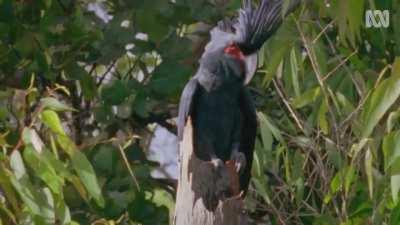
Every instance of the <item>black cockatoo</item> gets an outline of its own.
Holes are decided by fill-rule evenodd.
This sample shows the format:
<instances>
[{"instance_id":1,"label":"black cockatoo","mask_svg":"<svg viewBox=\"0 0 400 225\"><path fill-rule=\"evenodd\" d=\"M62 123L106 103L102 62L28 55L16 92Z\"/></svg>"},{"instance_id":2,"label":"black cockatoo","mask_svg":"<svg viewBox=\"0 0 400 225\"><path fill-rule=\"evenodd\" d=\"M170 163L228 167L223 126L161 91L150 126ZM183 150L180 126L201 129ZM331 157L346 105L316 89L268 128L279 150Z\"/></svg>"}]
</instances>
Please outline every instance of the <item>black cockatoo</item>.
<instances>
[{"instance_id":1,"label":"black cockatoo","mask_svg":"<svg viewBox=\"0 0 400 225\"><path fill-rule=\"evenodd\" d=\"M200 66L196 74L186 85L181 96L179 109L178 128L178 137L181 142L183 135L183 130L188 117L191 116L193 122L194 138L194 147L196 156L203 160L210 161L217 167L221 167L226 160L233 160L239 175L240 189L245 193L248 188L253 157L253 153L257 127L257 117L255 107L246 86L250 81L256 70L257 64L257 52L268 38L275 32L282 22L283 15L282 8L284 0L262 0L258 7L254 7L251 0L245 0L242 8L237 19L219 22L217 26L210 31L211 37L200 60ZM300 0L291 2L286 12L290 12Z\"/></svg>"}]
</instances>

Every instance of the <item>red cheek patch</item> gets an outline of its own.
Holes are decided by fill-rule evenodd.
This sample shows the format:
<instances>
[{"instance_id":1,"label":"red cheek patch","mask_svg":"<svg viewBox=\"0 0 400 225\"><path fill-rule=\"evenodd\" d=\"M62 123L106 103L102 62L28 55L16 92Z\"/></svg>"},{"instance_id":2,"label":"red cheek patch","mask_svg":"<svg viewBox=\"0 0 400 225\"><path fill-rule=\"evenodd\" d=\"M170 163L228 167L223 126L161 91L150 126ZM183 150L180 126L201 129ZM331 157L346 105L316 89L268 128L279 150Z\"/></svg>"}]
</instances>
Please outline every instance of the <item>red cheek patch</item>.
<instances>
[{"instance_id":1,"label":"red cheek patch","mask_svg":"<svg viewBox=\"0 0 400 225\"><path fill-rule=\"evenodd\" d=\"M245 58L243 53L240 49L236 44L231 44L224 49L224 53L225 53L231 56L236 59L241 60L239 61L244 61Z\"/></svg>"},{"instance_id":2,"label":"red cheek patch","mask_svg":"<svg viewBox=\"0 0 400 225\"><path fill-rule=\"evenodd\" d=\"M245 57L243 53L240 49L236 44L230 44L224 49L224 53L227 54L236 59L239 61L240 61L243 72L245 69Z\"/></svg>"}]
</instances>

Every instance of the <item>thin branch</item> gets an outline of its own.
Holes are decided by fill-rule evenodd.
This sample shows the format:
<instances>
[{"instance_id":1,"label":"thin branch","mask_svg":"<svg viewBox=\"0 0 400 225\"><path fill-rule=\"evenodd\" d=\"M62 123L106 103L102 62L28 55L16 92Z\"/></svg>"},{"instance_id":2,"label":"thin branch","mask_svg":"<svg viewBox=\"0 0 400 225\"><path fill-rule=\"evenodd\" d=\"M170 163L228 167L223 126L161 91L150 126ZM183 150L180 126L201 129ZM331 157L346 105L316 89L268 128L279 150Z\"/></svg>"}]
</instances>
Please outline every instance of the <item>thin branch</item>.
<instances>
[{"instance_id":1,"label":"thin branch","mask_svg":"<svg viewBox=\"0 0 400 225\"><path fill-rule=\"evenodd\" d=\"M342 129L344 125L346 125L349 121L353 119L353 118L358 112L362 110L363 107L371 93L371 90L362 100L355 110L354 110L342 121L340 125L341 129Z\"/></svg>"},{"instance_id":2,"label":"thin branch","mask_svg":"<svg viewBox=\"0 0 400 225\"><path fill-rule=\"evenodd\" d=\"M98 82L97 81L97 86L101 85L107 75L115 65L116 64L116 60L114 60L108 67L107 69L100 78Z\"/></svg>"},{"instance_id":3,"label":"thin branch","mask_svg":"<svg viewBox=\"0 0 400 225\"><path fill-rule=\"evenodd\" d=\"M66 7L61 1L62 0L57 0L57 2L65 13L67 12L67 8Z\"/></svg>"},{"instance_id":4,"label":"thin branch","mask_svg":"<svg viewBox=\"0 0 400 225\"><path fill-rule=\"evenodd\" d=\"M136 67L141 59L143 55L142 54L138 56L135 61L133 65L131 66L130 67L130 68L126 74L125 75L126 78L129 74L133 73L132 72Z\"/></svg>"},{"instance_id":5,"label":"thin branch","mask_svg":"<svg viewBox=\"0 0 400 225\"><path fill-rule=\"evenodd\" d=\"M136 186L137 190L140 191L140 187L135 175L134 174L132 169L129 163L123 148L122 146L118 146L120 147L118 148L120 152L124 162L129 172L130 176L131 176L133 181Z\"/></svg>"},{"instance_id":6,"label":"thin branch","mask_svg":"<svg viewBox=\"0 0 400 225\"><path fill-rule=\"evenodd\" d=\"M357 50L354 51L348 56L343 60L333 69L329 72L327 74L325 77L323 77L322 81L325 81L333 74L342 66L353 56L359 51Z\"/></svg>"},{"instance_id":7,"label":"thin branch","mask_svg":"<svg viewBox=\"0 0 400 225\"><path fill-rule=\"evenodd\" d=\"M301 122L297 115L290 105L288 101L285 97L280 87L276 81L275 79L276 78L272 79L274 86L278 94L282 100L286 107L290 113L290 114L296 123L296 124L301 131L305 134L306 134L304 127Z\"/></svg>"},{"instance_id":8,"label":"thin branch","mask_svg":"<svg viewBox=\"0 0 400 225\"><path fill-rule=\"evenodd\" d=\"M327 89L322 78L321 71L317 62L315 54L313 50L310 45L310 43L302 30L300 25L296 19L295 21L296 25L301 37L305 47L311 63L311 65L313 69L320 87L327 103L328 110L331 116L332 121L334 129L334 133L336 134L336 143L339 143L340 139L339 138L339 133L337 121L335 114L335 112L332 107L329 103L329 97L331 97L333 101L333 99L334 99L327 90Z\"/></svg>"},{"instance_id":9,"label":"thin branch","mask_svg":"<svg viewBox=\"0 0 400 225\"><path fill-rule=\"evenodd\" d=\"M312 42L312 44L315 44L324 33L325 35L326 30L335 23L335 20L333 20L328 24L327 24L317 36Z\"/></svg>"},{"instance_id":10,"label":"thin branch","mask_svg":"<svg viewBox=\"0 0 400 225\"><path fill-rule=\"evenodd\" d=\"M344 67L346 71L350 76L355 87L359 96L361 97L363 94L361 88L355 79L353 74L346 64L344 64ZM338 52L335 47L332 40L330 39L329 35L325 32L323 32L329 46L333 54L338 54ZM323 29L322 25L318 22L317 21L317 25L322 29Z\"/></svg>"}]
</instances>

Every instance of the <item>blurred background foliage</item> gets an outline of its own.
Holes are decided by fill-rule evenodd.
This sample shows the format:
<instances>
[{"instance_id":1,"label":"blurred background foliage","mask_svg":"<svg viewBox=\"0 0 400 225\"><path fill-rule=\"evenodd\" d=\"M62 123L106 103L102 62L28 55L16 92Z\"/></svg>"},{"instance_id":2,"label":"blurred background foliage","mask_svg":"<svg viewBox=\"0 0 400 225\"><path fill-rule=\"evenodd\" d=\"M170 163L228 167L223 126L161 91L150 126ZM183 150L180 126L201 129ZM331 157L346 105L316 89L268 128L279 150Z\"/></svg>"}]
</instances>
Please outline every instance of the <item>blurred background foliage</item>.
<instances>
[{"instance_id":1,"label":"blurred background foliage","mask_svg":"<svg viewBox=\"0 0 400 225\"><path fill-rule=\"evenodd\" d=\"M0 0L0 224L125 224L159 225L170 224L174 206L175 180L151 177L151 170L159 165L146 157L156 123L174 133L179 95L186 82L195 72L197 61L208 38L208 31L220 18L234 16L240 6L240 0L108 0ZM259 69L250 87L257 106L260 126L257 140L252 184L245 202L254 224L275 224L356 225L360 224L395 225L400 224L400 204L398 199L400 187L400 100L400 3L396 0L316 0L305 2L296 12L288 17L278 32L265 45L260 53ZM364 22L365 9L389 9L391 19L389 28L366 28Z\"/></svg>"}]
</instances>

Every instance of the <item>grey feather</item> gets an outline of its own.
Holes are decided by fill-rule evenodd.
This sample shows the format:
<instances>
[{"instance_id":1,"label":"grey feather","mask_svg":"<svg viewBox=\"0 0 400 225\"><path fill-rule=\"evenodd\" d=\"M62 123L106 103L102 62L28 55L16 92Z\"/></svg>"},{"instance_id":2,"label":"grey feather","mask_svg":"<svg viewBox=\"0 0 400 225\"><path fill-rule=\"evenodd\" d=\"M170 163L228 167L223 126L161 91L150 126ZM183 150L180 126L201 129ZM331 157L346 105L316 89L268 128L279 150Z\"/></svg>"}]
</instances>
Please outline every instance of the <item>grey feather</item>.
<instances>
[{"instance_id":1,"label":"grey feather","mask_svg":"<svg viewBox=\"0 0 400 225\"><path fill-rule=\"evenodd\" d=\"M193 105L197 88L198 88L198 84L197 77L193 77L186 85L182 93L180 101L179 109L179 113L177 126L178 128L178 138L180 142L183 138L183 133L186 121L188 117L191 113L193 109Z\"/></svg>"},{"instance_id":2,"label":"grey feather","mask_svg":"<svg viewBox=\"0 0 400 225\"><path fill-rule=\"evenodd\" d=\"M300 2L300 0L294 0L290 2L288 10L284 13L282 9L283 5L283 0L262 0L260 5L258 8L254 8L250 0L245 0L244 7L240 10L239 15L238 22L235 26L236 32L236 39L239 46L245 54L250 54L258 50L263 44L278 28L282 22L283 17L284 17L283 13L287 14L293 11Z\"/></svg>"},{"instance_id":3,"label":"grey feather","mask_svg":"<svg viewBox=\"0 0 400 225\"><path fill-rule=\"evenodd\" d=\"M218 23L218 26L212 29L210 33L211 37L210 41L207 45L204 52L203 57L208 53L214 51L219 48L225 47L231 43L237 43L245 55L254 54L264 43L279 27L282 22L284 16L292 12L297 7L301 0L291 0L287 10L283 11L283 0L262 0L260 5L256 9L253 5L251 0L244 0L242 8L239 11L239 17L231 20L226 19Z\"/></svg>"}]
</instances>

